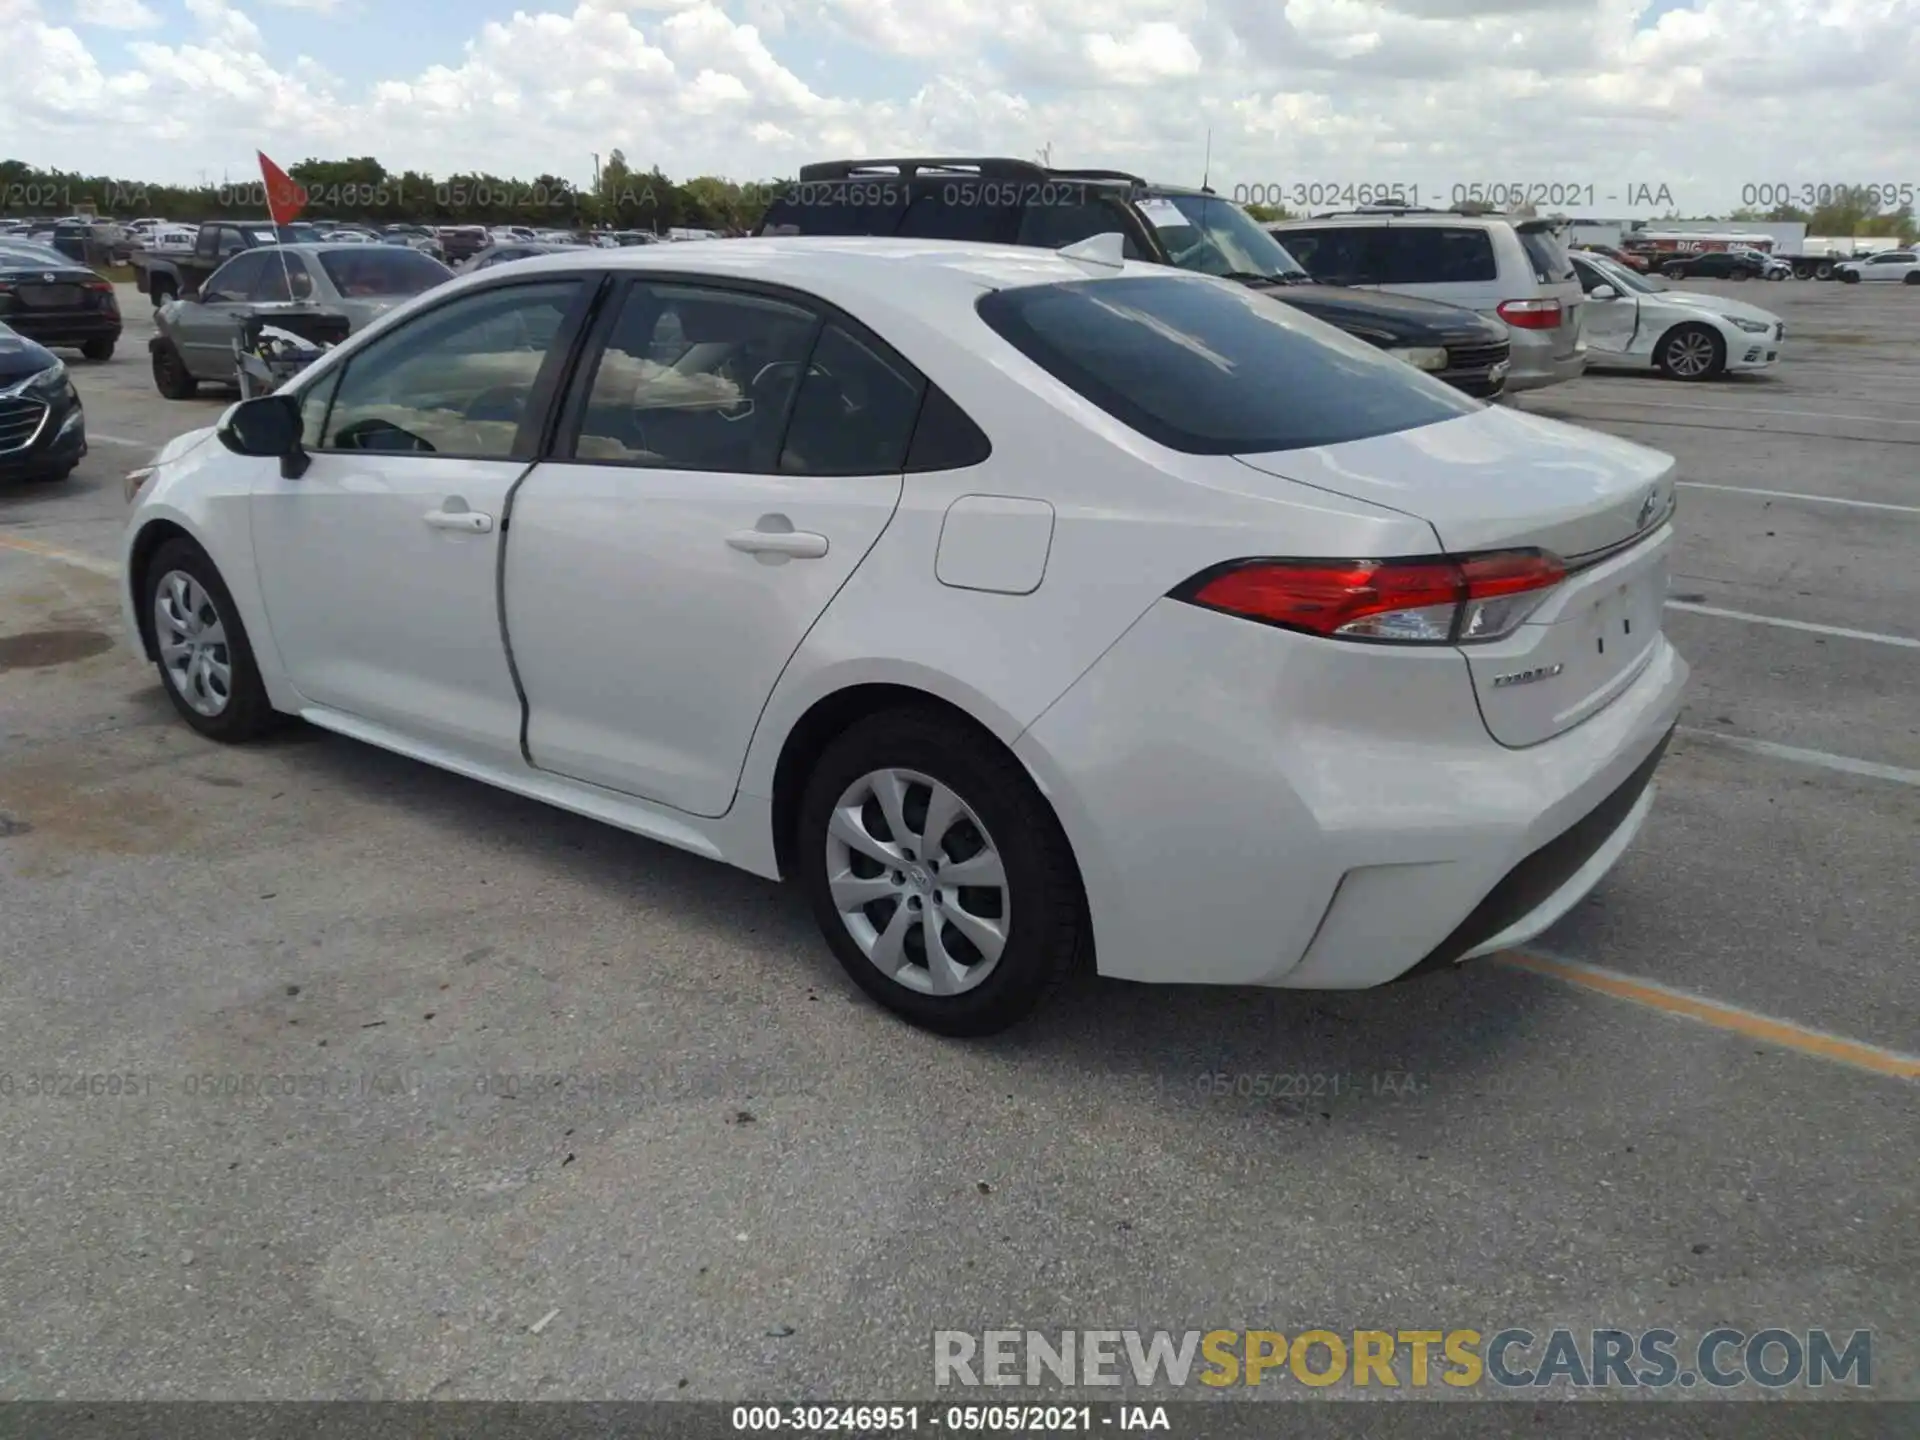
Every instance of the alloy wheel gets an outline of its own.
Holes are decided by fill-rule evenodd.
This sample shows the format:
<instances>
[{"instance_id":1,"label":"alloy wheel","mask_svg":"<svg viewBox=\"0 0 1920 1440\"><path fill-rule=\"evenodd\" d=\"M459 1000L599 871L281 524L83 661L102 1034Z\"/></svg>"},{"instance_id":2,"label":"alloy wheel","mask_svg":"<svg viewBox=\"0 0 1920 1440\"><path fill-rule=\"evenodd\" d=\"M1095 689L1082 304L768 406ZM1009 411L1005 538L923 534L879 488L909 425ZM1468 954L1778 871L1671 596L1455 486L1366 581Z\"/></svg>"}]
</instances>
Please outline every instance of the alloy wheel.
<instances>
[{"instance_id":1,"label":"alloy wheel","mask_svg":"<svg viewBox=\"0 0 1920 1440\"><path fill-rule=\"evenodd\" d=\"M184 570L172 570L162 577L154 593L155 634L161 663L169 682L193 712L210 719L223 714L232 698L232 659L225 624L205 586Z\"/></svg>"},{"instance_id":2,"label":"alloy wheel","mask_svg":"<svg viewBox=\"0 0 1920 1440\"><path fill-rule=\"evenodd\" d=\"M903 987L935 996L957 995L978 987L994 970L1008 942L1011 897L1002 854L980 818L950 786L913 770L889 768L869 772L847 787L833 808L826 838L827 877L834 908L857 947L876 968Z\"/></svg>"},{"instance_id":3,"label":"alloy wheel","mask_svg":"<svg viewBox=\"0 0 1920 1440\"><path fill-rule=\"evenodd\" d=\"M1668 365L1674 373L1684 378L1696 378L1709 373L1713 366L1715 348L1712 339L1702 332L1690 331L1677 336L1669 342L1667 350Z\"/></svg>"}]
</instances>

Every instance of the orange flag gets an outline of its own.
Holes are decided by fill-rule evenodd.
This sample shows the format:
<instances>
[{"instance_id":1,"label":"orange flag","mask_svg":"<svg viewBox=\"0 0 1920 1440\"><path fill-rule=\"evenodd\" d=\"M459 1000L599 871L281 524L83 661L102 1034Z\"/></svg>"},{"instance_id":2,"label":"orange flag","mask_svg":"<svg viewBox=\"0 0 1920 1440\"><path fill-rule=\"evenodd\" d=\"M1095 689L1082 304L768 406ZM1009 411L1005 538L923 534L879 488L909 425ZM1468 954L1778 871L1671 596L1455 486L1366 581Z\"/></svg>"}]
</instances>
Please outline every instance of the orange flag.
<instances>
[{"instance_id":1,"label":"orange flag","mask_svg":"<svg viewBox=\"0 0 1920 1440\"><path fill-rule=\"evenodd\" d=\"M267 209L274 225L290 224L306 206L308 198L305 188L297 182L261 152L257 152L264 183Z\"/></svg>"}]
</instances>

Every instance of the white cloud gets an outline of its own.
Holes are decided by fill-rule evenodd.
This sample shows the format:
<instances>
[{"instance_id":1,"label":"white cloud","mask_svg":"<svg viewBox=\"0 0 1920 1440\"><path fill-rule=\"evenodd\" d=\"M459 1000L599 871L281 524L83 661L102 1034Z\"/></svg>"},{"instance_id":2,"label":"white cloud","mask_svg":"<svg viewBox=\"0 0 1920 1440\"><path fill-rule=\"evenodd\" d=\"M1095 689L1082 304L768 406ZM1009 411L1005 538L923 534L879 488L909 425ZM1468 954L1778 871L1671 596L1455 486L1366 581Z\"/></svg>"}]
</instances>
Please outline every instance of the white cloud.
<instances>
[{"instance_id":1,"label":"white cloud","mask_svg":"<svg viewBox=\"0 0 1920 1440\"><path fill-rule=\"evenodd\" d=\"M75 20L81 25L107 29L132 30L156 28L162 24L160 15L140 0L78 0L75 11Z\"/></svg>"},{"instance_id":2,"label":"white cloud","mask_svg":"<svg viewBox=\"0 0 1920 1440\"><path fill-rule=\"evenodd\" d=\"M0 131L11 154L44 165L180 182L232 164L256 143L277 156L376 154L392 168L589 177L592 154L622 148L633 165L759 179L829 155L929 151L1031 155L1050 143L1057 163L1118 165L1173 179L1195 180L1210 127L1215 185L1402 180L1434 188L1477 180L1591 182L1598 195L1666 182L1683 210L1736 205L1742 182L1884 180L1897 152L1884 137L1920 134L1920 49L1913 0L1695 0L1645 23L1650 0L521 0L522 11L448 35L435 63L397 71L370 46L363 72L302 56L274 38L281 7L326 8L338 0L187 0L188 27L153 28L142 0L0 0ZM95 49L99 27L148 31L119 50ZM233 117L242 111L262 117L236 148ZM407 23L360 5L365 25ZM1820 117L1817 153L1807 143L1811 115Z\"/></svg>"}]
</instances>

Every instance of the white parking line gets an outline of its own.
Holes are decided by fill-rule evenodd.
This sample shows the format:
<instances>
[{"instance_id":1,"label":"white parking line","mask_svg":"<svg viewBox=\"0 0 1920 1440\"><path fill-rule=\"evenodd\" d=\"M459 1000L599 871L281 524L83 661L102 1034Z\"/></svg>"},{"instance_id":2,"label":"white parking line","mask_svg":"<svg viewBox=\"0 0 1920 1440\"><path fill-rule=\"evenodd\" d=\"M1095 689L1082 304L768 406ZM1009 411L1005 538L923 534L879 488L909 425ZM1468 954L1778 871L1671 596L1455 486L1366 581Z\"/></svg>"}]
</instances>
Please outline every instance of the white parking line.
<instances>
[{"instance_id":1,"label":"white parking line","mask_svg":"<svg viewBox=\"0 0 1920 1440\"><path fill-rule=\"evenodd\" d=\"M1914 514L1920 514L1920 506L1868 501L1836 497L1698 482L1681 481L1676 483L1681 487L1770 498L1836 505L1880 511Z\"/></svg>"},{"instance_id":2,"label":"white parking line","mask_svg":"<svg viewBox=\"0 0 1920 1440\"><path fill-rule=\"evenodd\" d=\"M1738 611L1689 602L1669 599L1666 603L1667 608L1692 613L1798 630L1844 638L1855 639L1920 650L1920 639L1865 631Z\"/></svg>"},{"instance_id":3,"label":"white parking line","mask_svg":"<svg viewBox=\"0 0 1920 1440\"><path fill-rule=\"evenodd\" d=\"M1704 740L1774 759L1826 769L1837 772L1920 787L1920 770L1903 768L1805 748L1683 725L1678 727L1680 735Z\"/></svg>"},{"instance_id":4,"label":"white parking line","mask_svg":"<svg viewBox=\"0 0 1920 1440\"><path fill-rule=\"evenodd\" d=\"M1556 402L1585 400L1595 404L1657 409L1693 411L1731 415L1774 415L1910 427L1920 427L1920 420L1807 411L1773 407L1742 407L1651 401L1634 398L1622 391L1618 400L1596 393L1564 396L1556 394L1553 398Z\"/></svg>"},{"instance_id":5,"label":"white parking line","mask_svg":"<svg viewBox=\"0 0 1920 1440\"><path fill-rule=\"evenodd\" d=\"M0 534L0 547L33 555L97 574L117 579L121 572L119 564L113 561L66 550L14 535Z\"/></svg>"},{"instance_id":6,"label":"white parking line","mask_svg":"<svg viewBox=\"0 0 1920 1440\"><path fill-rule=\"evenodd\" d=\"M99 443L136 449L157 450L161 447L150 442L140 441L89 431L88 439L90 443Z\"/></svg>"}]
</instances>

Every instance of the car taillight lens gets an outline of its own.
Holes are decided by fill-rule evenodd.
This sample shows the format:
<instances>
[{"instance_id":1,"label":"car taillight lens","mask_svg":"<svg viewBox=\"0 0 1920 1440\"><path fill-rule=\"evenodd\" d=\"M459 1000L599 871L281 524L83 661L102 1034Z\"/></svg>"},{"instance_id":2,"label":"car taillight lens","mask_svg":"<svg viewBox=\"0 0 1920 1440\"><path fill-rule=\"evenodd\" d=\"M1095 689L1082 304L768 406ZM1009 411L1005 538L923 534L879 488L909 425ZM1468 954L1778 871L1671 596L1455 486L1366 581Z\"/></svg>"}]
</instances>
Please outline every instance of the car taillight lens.
<instances>
[{"instance_id":1,"label":"car taillight lens","mask_svg":"<svg viewBox=\"0 0 1920 1440\"><path fill-rule=\"evenodd\" d=\"M1542 330L1558 328L1563 319L1563 308L1560 301L1551 299L1508 300L1498 305L1497 312L1507 323L1517 328Z\"/></svg>"},{"instance_id":2,"label":"car taillight lens","mask_svg":"<svg viewBox=\"0 0 1920 1440\"><path fill-rule=\"evenodd\" d=\"M1511 635L1568 574L1564 562L1546 551L1527 549L1473 555L1378 561L1244 560L1210 569L1173 591L1174 598L1215 610L1322 637L1370 642L1431 645L1485 643Z\"/></svg>"}]
</instances>

